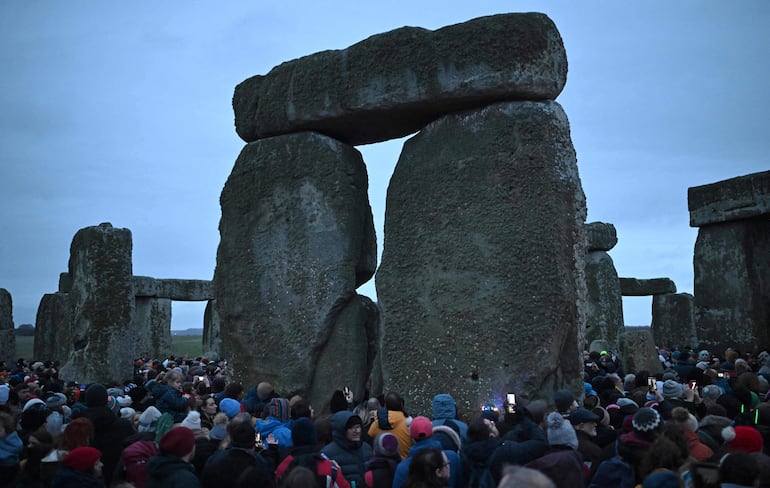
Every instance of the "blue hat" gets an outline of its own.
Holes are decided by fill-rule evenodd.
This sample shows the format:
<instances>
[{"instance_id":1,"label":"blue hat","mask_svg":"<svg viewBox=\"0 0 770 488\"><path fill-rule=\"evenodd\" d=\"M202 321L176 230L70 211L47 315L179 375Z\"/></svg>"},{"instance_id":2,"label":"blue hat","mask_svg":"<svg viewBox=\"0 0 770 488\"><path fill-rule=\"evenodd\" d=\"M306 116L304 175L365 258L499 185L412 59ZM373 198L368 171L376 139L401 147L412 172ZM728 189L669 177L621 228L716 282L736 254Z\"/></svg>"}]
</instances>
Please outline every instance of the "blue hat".
<instances>
[{"instance_id":1,"label":"blue hat","mask_svg":"<svg viewBox=\"0 0 770 488\"><path fill-rule=\"evenodd\" d=\"M593 388L591 384L592 383L584 382L584 388L586 397L587 396L598 396L598 394Z\"/></svg>"},{"instance_id":2,"label":"blue hat","mask_svg":"<svg viewBox=\"0 0 770 488\"><path fill-rule=\"evenodd\" d=\"M237 400L230 398L225 398L220 401L219 409L226 414L229 419L231 419L237 415L240 411L241 405Z\"/></svg>"}]
</instances>

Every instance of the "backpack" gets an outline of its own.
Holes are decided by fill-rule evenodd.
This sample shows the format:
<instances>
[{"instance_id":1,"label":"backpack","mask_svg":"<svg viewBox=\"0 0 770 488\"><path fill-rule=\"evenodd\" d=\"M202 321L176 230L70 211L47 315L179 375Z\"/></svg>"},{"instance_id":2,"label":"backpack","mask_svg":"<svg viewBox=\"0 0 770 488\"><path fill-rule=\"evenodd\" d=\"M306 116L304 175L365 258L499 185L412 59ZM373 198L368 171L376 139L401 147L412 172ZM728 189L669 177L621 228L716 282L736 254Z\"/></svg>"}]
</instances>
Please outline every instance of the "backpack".
<instances>
[{"instance_id":1,"label":"backpack","mask_svg":"<svg viewBox=\"0 0 770 488\"><path fill-rule=\"evenodd\" d=\"M589 488L633 488L636 482L635 477L635 472L633 466L617 455L602 462L599 466L591 481Z\"/></svg>"},{"instance_id":2,"label":"backpack","mask_svg":"<svg viewBox=\"0 0 770 488\"><path fill-rule=\"evenodd\" d=\"M327 475L326 476L318 474L318 461L325 459L319 454L304 454L295 456L282 475L283 478L293 469L298 466L304 467L316 474L316 486L319 488L340 488L336 482L338 472L338 468L332 462L332 472L331 476Z\"/></svg>"}]
</instances>

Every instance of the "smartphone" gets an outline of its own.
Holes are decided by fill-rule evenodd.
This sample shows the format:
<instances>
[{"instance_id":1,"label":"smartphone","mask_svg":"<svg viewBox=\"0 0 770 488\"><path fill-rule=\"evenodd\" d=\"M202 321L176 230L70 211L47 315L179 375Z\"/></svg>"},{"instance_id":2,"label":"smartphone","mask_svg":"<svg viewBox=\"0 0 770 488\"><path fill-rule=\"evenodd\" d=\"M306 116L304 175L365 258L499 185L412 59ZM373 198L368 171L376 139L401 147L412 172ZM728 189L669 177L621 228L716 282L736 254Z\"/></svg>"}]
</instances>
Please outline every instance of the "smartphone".
<instances>
[{"instance_id":1,"label":"smartphone","mask_svg":"<svg viewBox=\"0 0 770 488\"><path fill-rule=\"evenodd\" d=\"M205 380L205 376L195 376L195 378L194 378L196 383L203 382Z\"/></svg>"},{"instance_id":2,"label":"smartphone","mask_svg":"<svg viewBox=\"0 0 770 488\"><path fill-rule=\"evenodd\" d=\"M516 404L516 400L515 395L514 393L507 393L506 398L507 403L510 405L514 405Z\"/></svg>"},{"instance_id":3,"label":"smartphone","mask_svg":"<svg viewBox=\"0 0 770 488\"><path fill-rule=\"evenodd\" d=\"M691 390L695 390L697 386L697 382L694 380L693 380L689 382L689 387Z\"/></svg>"},{"instance_id":4,"label":"smartphone","mask_svg":"<svg viewBox=\"0 0 770 488\"><path fill-rule=\"evenodd\" d=\"M717 373L717 375L719 378L725 378L726 376L726 374L722 372Z\"/></svg>"},{"instance_id":5,"label":"smartphone","mask_svg":"<svg viewBox=\"0 0 770 488\"><path fill-rule=\"evenodd\" d=\"M261 449L264 447L262 441L260 432L255 432L255 447L259 449Z\"/></svg>"},{"instance_id":6,"label":"smartphone","mask_svg":"<svg viewBox=\"0 0 770 488\"><path fill-rule=\"evenodd\" d=\"M655 390L657 389L657 385L656 378L653 376L648 376L648 386L650 390Z\"/></svg>"}]
</instances>

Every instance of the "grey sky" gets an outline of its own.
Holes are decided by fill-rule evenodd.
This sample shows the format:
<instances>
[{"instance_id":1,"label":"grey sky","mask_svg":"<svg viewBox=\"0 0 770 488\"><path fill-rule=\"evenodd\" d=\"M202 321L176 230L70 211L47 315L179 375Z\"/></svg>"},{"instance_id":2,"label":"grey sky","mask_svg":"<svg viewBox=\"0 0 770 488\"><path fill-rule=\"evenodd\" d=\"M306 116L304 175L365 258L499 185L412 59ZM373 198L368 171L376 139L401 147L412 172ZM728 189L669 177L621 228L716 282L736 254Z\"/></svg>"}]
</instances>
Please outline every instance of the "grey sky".
<instances>
[{"instance_id":1,"label":"grey sky","mask_svg":"<svg viewBox=\"0 0 770 488\"><path fill-rule=\"evenodd\" d=\"M82 2L9 0L0 3L0 234L0 286L13 294L15 324L32 323L42 294L56 291L59 272L66 271L71 239L79 228L106 222L133 230L134 274L166 278L212 279L218 242L219 194L243 143L235 134L230 102L235 84L252 75L265 73L281 62L326 49L341 49L374 34L409 25L433 29L485 15L515 11L543 11L554 20L564 40L570 65L567 86L558 99L569 116L590 220L615 223L620 243L610 253L621 276L673 278L680 291L692 292L692 254L696 231L688 226L686 188L770 168L770 130L768 126L770 60L770 2L662 1L632 2L604 1L463 1L381 2L227 2ZM385 189L403 141L360 147L368 166L371 201L379 239L382 235ZM174 303L174 328L201 327L203 306ZM649 325L651 300L623 300L627 325ZM359 291L374 298L373 281Z\"/></svg>"}]
</instances>

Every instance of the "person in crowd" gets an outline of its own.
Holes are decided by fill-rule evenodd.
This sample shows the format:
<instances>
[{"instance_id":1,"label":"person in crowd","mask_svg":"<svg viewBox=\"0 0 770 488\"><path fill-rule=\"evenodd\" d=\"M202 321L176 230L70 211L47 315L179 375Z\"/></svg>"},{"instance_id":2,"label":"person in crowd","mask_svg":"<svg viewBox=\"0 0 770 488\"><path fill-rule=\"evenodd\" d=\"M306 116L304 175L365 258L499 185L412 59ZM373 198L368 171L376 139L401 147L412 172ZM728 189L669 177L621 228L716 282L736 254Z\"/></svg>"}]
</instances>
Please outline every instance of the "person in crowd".
<instances>
[{"instance_id":1,"label":"person in crowd","mask_svg":"<svg viewBox=\"0 0 770 488\"><path fill-rule=\"evenodd\" d=\"M377 409L372 422L368 430L368 435L372 438L383 432L390 432L396 437L399 443L399 452L401 459L405 459L409 454L410 449L412 445L412 438L410 434L407 417L404 411L404 400L397 392L391 391L385 395L384 400L385 406Z\"/></svg>"},{"instance_id":2,"label":"person in crowd","mask_svg":"<svg viewBox=\"0 0 770 488\"><path fill-rule=\"evenodd\" d=\"M274 471L275 467L271 461L260 453L255 446L255 434L249 413L239 413L227 424L227 429L231 442L229 447L212 455L203 470L202 478L202 485L206 488L217 488L225 486L235 486L240 476L248 469L254 469L251 475L252 480L257 479L261 480L255 486L273 487L275 483Z\"/></svg>"},{"instance_id":3,"label":"person in crowd","mask_svg":"<svg viewBox=\"0 0 770 488\"><path fill-rule=\"evenodd\" d=\"M448 425L459 432L461 440L464 441L467 439L467 433L468 425L458 418L457 406L455 401L451 394L446 393L442 393L434 396L432 403L433 416L432 425L436 426L443 425Z\"/></svg>"},{"instance_id":4,"label":"person in crowd","mask_svg":"<svg viewBox=\"0 0 770 488\"><path fill-rule=\"evenodd\" d=\"M336 484L339 488L348 488L350 485L338 465L322 456L317 447L317 437L315 425L312 420L306 417L301 417L293 422L291 429L293 446L289 455L285 457L275 470L276 480L283 486L284 479L299 468L307 468L314 474L312 487L316 485L322 488Z\"/></svg>"},{"instance_id":5,"label":"person in crowd","mask_svg":"<svg viewBox=\"0 0 770 488\"><path fill-rule=\"evenodd\" d=\"M279 484L279 488L308 488L316 486L317 476L315 472L302 466L298 466L290 471L287 475L282 478ZM329 485L333 487L335 485Z\"/></svg>"},{"instance_id":6,"label":"person in crowd","mask_svg":"<svg viewBox=\"0 0 770 488\"><path fill-rule=\"evenodd\" d=\"M289 403L287 399L283 398L272 398L265 407L264 418L257 420L254 428L261 436L263 444L263 448L268 448L268 436L272 435L276 441L280 450L285 451L289 450L292 446L290 412Z\"/></svg>"},{"instance_id":7,"label":"person in crowd","mask_svg":"<svg viewBox=\"0 0 770 488\"><path fill-rule=\"evenodd\" d=\"M440 447L432 446L419 450L414 456L408 466L408 471L406 479L402 486L405 488L441 488L450 486L449 482L451 471L451 464L444 451Z\"/></svg>"},{"instance_id":8,"label":"person in crowd","mask_svg":"<svg viewBox=\"0 0 770 488\"><path fill-rule=\"evenodd\" d=\"M578 408L570 415L569 420L575 430L578 442L577 450L581 455L584 467L584 471L587 475L586 480L590 481L603 458L601 447L596 444L595 440L597 436L597 425L600 419L596 414L584 408Z\"/></svg>"},{"instance_id":9,"label":"person in crowd","mask_svg":"<svg viewBox=\"0 0 770 488\"><path fill-rule=\"evenodd\" d=\"M0 412L0 487L4 488L8 486L18 473L21 456L24 446L23 442L15 429L16 423L13 417L8 413L4 412Z\"/></svg>"},{"instance_id":10,"label":"person in crowd","mask_svg":"<svg viewBox=\"0 0 770 488\"><path fill-rule=\"evenodd\" d=\"M373 453L371 446L361 441L362 423L361 418L348 410L336 412L331 418L333 441L325 446L321 452L338 463L347 481L359 487L365 486L364 476L366 471L366 462L372 457Z\"/></svg>"},{"instance_id":11,"label":"person in crowd","mask_svg":"<svg viewBox=\"0 0 770 488\"><path fill-rule=\"evenodd\" d=\"M173 417L173 423L179 423L183 421L190 409L190 399L183 396L182 387L183 377L180 372L174 370L170 370L165 372L163 379L155 384L152 390L156 402L155 407L162 413L170 413Z\"/></svg>"},{"instance_id":12,"label":"person in crowd","mask_svg":"<svg viewBox=\"0 0 770 488\"><path fill-rule=\"evenodd\" d=\"M569 390L563 389L565 390L559 390L554 393L554 402L556 409L563 417L568 418L571 412L578 408L577 402L572 392Z\"/></svg>"},{"instance_id":13,"label":"person in crowd","mask_svg":"<svg viewBox=\"0 0 770 488\"><path fill-rule=\"evenodd\" d=\"M720 464L719 471L719 476L720 486L724 488L740 488L744 487L749 488L755 486L760 474L758 464L756 458L747 453L738 452L727 455Z\"/></svg>"},{"instance_id":14,"label":"person in crowd","mask_svg":"<svg viewBox=\"0 0 770 488\"><path fill-rule=\"evenodd\" d=\"M218 411L218 407L213 396L206 394L201 397L201 404L198 410L200 414L201 427L210 430L213 428L215 415Z\"/></svg>"},{"instance_id":15,"label":"person in crowd","mask_svg":"<svg viewBox=\"0 0 770 488\"><path fill-rule=\"evenodd\" d=\"M99 450L89 446L84 447L79 447L71 450L63 460L62 465L56 472L52 484L52 488L105 488L105 483L102 477L102 473L103 465L101 461L102 454Z\"/></svg>"},{"instance_id":16,"label":"person in crowd","mask_svg":"<svg viewBox=\"0 0 770 488\"><path fill-rule=\"evenodd\" d=\"M441 449L441 444L432 438L433 427L430 420L426 417L422 416L418 416L413 419L410 426L410 435L414 440L414 444L411 448L407 457L398 464L394 477L393 488L400 488L405 485L410 469L410 465L415 457L424 449L433 448ZM461 461L457 453L450 450L445 450L444 455L449 461L451 465L450 474L448 485L452 487L458 487L462 486L463 474Z\"/></svg>"},{"instance_id":17,"label":"person in crowd","mask_svg":"<svg viewBox=\"0 0 770 488\"><path fill-rule=\"evenodd\" d=\"M689 453L696 461L703 462L711 459L714 455L714 451L698 439L697 431L699 427L697 418L685 408L677 407L671 411L672 421L680 427L683 435L687 441Z\"/></svg>"},{"instance_id":18,"label":"person in crowd","mask_svg":"<svg viewBox=\"0 0 770 488\"><path fill-rule=\"evenodd\" d=\"M539 471L521 466L511 465L504 468L502 478L497 488L519 488L523 487L532 488L556 488L553 482L545 475Z\"/></svg>"},{"instance_id":19,"label":"person in crowd","mask_svg":"<svg viewBox=\"0 0 770 488\"><path fill-rule=\"evenodd\" d=\"M158 444L158 455L151 458L148 463L146 484L146 488L197 488L201 486L200 482L191 463L195 453L195 437L192 431L186 427L178 426L171 429L162 436Z\"/></svg>"},{"instance_id":20,"label":"person in crowd","mask_svg":"<svg viewBox=\"0 0 770 488\"><path fill-rule=\"evenodd\" d=\"M398 450L398 442L395 436L388 432L384 432L377 435L373 443L374 456L367 462L366 467L365 479L367 488L391 488L397 467L401 459Z\"/></svg>"},{"instance_id":21,"label":"person in crowd","mask_svg":"<svg viewBox=\"0 0 770 488\"><path fill-rule=\"evenodd\" d=\"M91 421L94 427L94 438L92 446L101 452L102 469L105 484L110 485L114 469L118 462L123 445L123 441L134 433L130 423L124 419L119 419L110 409L107 405L107 392L104 386L100 384L91 384L85 392L85 400L86 408L81 410L73 411L73 418L85 418Z\"/></svg>"},{"instance_id":22,"label":"person in crowd","mask_svg":"<svg viewBox=\"0 0 770 488\"><path fill-rule=\"evenodd\" d=\"M577 452L578 444L576 433L569 420L565 418L560 412L551 412L546 419L546 432L549 448L544 455L530 462L525 466L541 471L551 479L558 488L565 488L579 486L584 486L584 473L581 455Z\"/></svg>"}]
</instances>

